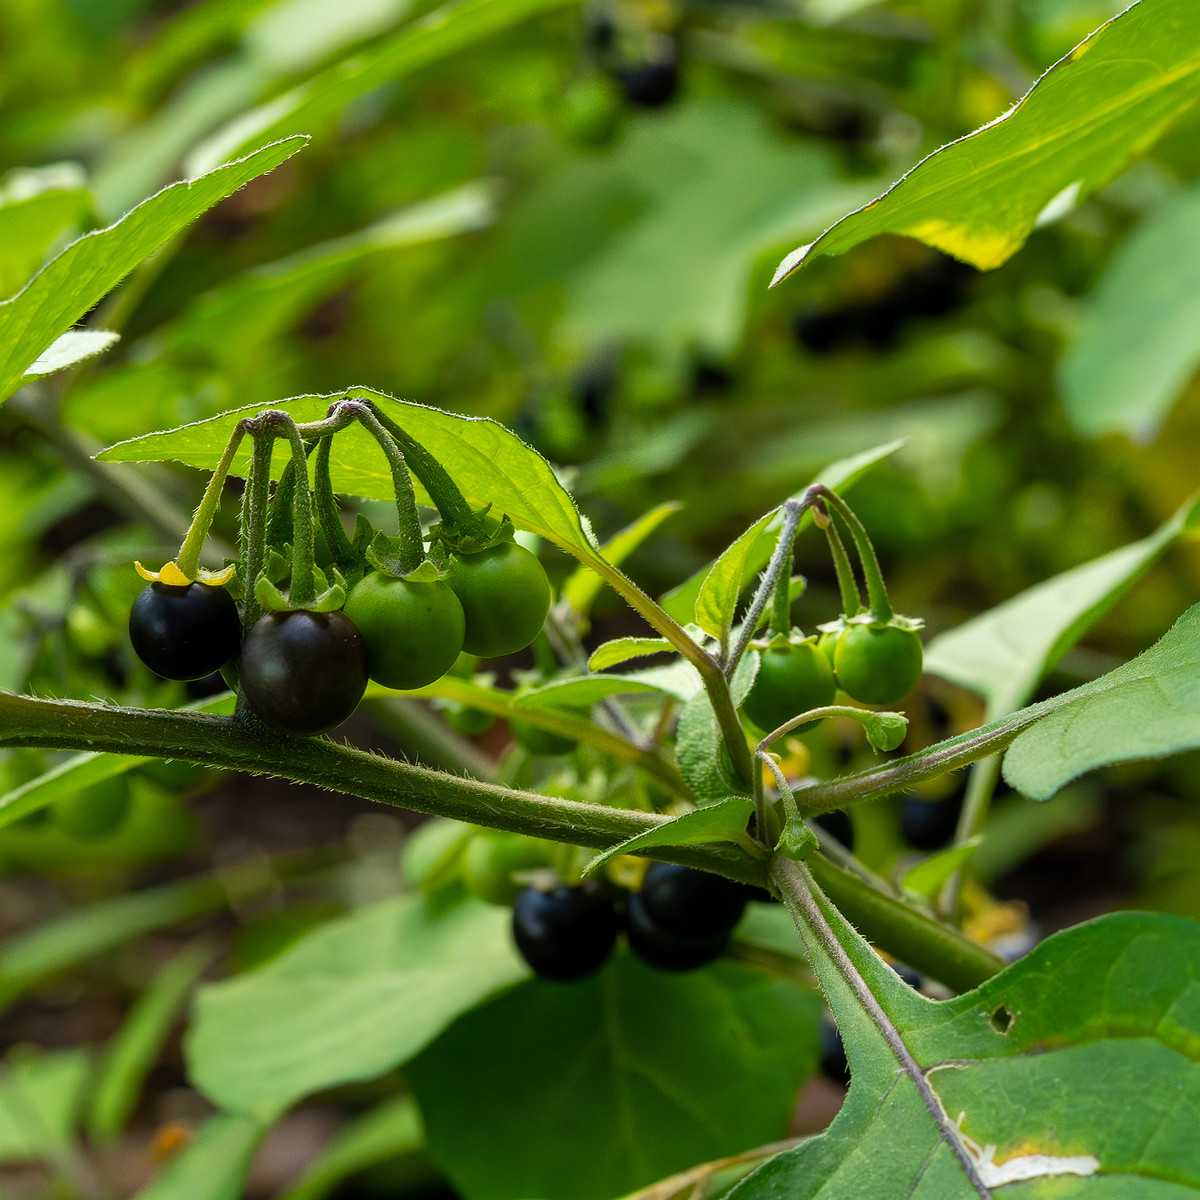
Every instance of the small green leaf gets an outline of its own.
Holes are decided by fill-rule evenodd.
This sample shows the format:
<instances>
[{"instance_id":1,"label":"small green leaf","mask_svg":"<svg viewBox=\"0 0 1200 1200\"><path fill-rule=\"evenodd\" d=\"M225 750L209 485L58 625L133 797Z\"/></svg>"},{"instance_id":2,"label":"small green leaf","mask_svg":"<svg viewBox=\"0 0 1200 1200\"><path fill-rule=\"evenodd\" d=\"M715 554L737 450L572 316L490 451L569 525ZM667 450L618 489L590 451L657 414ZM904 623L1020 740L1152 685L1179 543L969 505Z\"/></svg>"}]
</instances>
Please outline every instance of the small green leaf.
<instances>
[{"instance_id":1,"label":"small green leaf","mask_svg":"<svg viewBox=\"0 0 1200 1200\"><path fill-rule=\"evenodd\" d=\"M602 552L609 562L619 565L651 535L663 521L683 507L678 501L668 501L657 506L617 533L603 545ZM573 571L564 584L561 593L576 613L585 615L589 613L596 598L604 585L604 580L588 567L580 566ZM603 669L593 665L592 670Z\"/></svg>"},{"instance_id":2,"label":"small green leaf","mask_svg":"<svg viewBox=\"0 0 1200 1200\"><path fill-rule=\"evenodd\" d=\"M308 1093L349 1082L371 1079L408 1060L466 1010L527 974L507 936L508 912L481 902L466 901L436 916L424 896L407 896L383 902L317 928L280 956L253 972L201 989L186 1047L192 1080L221 1107L269 1121Z\"/></svg>"},{"instance_id":3,"label":"small green leaf","mask_svg":"<svg viewBox=\"0 0 1200 1200\"><path fill-rule=\"evenodd\" d=\"M1117 175L1129 161L1147 149L1173 121L1195 103L1200 85L1200 14L1192 0L1141 0L1101 27L1043 75L1019 103L993 122L929 155L878 199L842 219L813 243L791 252L778 267L773 283L778 283L814 254L840 254L874 235L891 232L917 238L982 270L998 267L1019 249L1038 223L1053 220Z\"/></svg>"},{"instance_id":4,"label":"small green leaf","mask_svg":"<svg viewBox=\"0 0 1200 1200\"><path fill-rule=\"evenodd\" d=\"M982 840L982 836L976 836L963 843L946 849L927 858L913 867L903 875L902 883L905 888L931 899L935 897L950 877L967 863Z\"/></svg>"},{"instance_id":5,"label":"small green leaf","mask_svg":"<svg viewBox=\"0 0 1200 1200\"><path fill-rule=\"evenodd\" d=\"M514 1197L572 1197L576 1200L605 1200L697 1163L777 1139L786 1133L798 1085L815 1064L819 1003L810 989L726 960L683 975L655 970L620 953L599 975L570 984L533 980L459 1020L404 1072L425 1120L430 1155L464 1200L510 1200ZM589 1152L581 1162L579 1130L586 1130Z\"/></svg>"},{"instance_id":6,"label":"small green leaf","mask_svg":"<svg viewBox=\"0 0 1200 1200\"><path fill-rule=\"evenodd\" d=\"M727 764L722 761L723 740L714 710L707 694L699 689L684 707L677 726L675 752L680 772L702 804L725 798L734 788L726 774ZM758 667L759 659L756 652L751 651L743 656L729 685L735 708L741 704L753 683Z\"/></svg>"},{"instance_id":7,"label":"small green leaf","mask_svg":"<svg viewBox=\"0 0 1200 1200\"><path fill-rule=\"evenodd\" d=\"M1183 614L1167 634L1143 654L1102 677L1050 701L1051 711L1016 738L1005 757L1003 770L1005 781L1030 799L1045 800L1079 775L1105 765L1167 756L1200 747L1200 603Z\"/></svg>"},{"instance_id":8,"label":"small green leaf","mask_svg":"<svg viewBox=\"0 0 1200 1200\"><path fill-rule=\"evenodd\" d=\"M752 799L744 796L730 796L723 800L677 816L657 827L634 836L594 857L584 869L584 876L593 874L614 857L660 846L689 846L724 841L743 841L746 836L746 826L753 808Z\"/></svg>"},{"instance_id":9,"label":"small green leaf","mask_svg":"<svg viewBox=\"0 0 1200 1200\"><path fill-rule=\"evenodd\" d=\"M648 671L643 673L590 675L551 683L517 696L513 701L512 707L517 710L544 708L584 709L612 696L640 693L666 693L686 702L699 689L699 681L694 671L689 668L679 673Z\"/></svg>"},{"instance_id":10,"label":"small green leaf","mask_svg":"<svg viewBox=\"0 0 1200 1200\"><path fill-rule=\"evenodd\" d=\"M102 330L71 330L62 334L31 364L26 368L22 378L22 382L54 373L75 365L80 362L104 352L120 341L120 333Z\"/></svg>"},{"instance_id":11,"label":"small green leaf","mask_svg":"<svg viewBox=\"0 0 1200 1200\"><path fill-rule=\"evenodd\" d=\"M731 626L739 596L767 563L777 540L781 519L778 509L760 519L705 571L701 571L660 599L660 604L676 621L687 622L694 619L707 632L718 638ZM836 462L822 470L814 481L840 491L848 490L859 478L902 446L905 441L897 440ZM802 519L800 529L806 528L812 517L807 512ZM795 494L797 499L804 495L802 491Z\"/></svg>"},{"instance_id":12,"label":"small green leaf","mask_svg":"<svg viewBox=\"0 0 1200 1200\"><path fill-rule=\"evenodd\" d=\"M1146 538L1040 583L998 606L937 637L925 649L924 669L972 690L986 698L989 718L1002 715L1026 703L1049 668L1118 600L1176 538L1194 524L1196 501L1194 497L1157 531Z\"/></svg>"},{"instance_id":13,"label":"small green leaf","mask_svg":"<svg viewBox=\"0 0 1200 1200\"><path fill-rule=\"evenodd\" d=\"M223 165L200 177L174 183L142 203L111 226L85 235L65 248L16 295L0 303L0 399L7 399L29 367L65 332L139 264L208 209L255 178L274 169L302 147L306 138L296 137L266 147L245 158Z\"/></svg>"},{"instance_id":14,"label":"small green leaf","mask_svg":"<svg viewBox=\"0 0 1200 1200\"><path fill-rule=\"evenodd\" d=\"M666 639L652 638L622 637L605 642L594 650L588 660L589 669L598 672L633 659L668 652L674 652L673 646Z\"/></svg>"}]
</instances>

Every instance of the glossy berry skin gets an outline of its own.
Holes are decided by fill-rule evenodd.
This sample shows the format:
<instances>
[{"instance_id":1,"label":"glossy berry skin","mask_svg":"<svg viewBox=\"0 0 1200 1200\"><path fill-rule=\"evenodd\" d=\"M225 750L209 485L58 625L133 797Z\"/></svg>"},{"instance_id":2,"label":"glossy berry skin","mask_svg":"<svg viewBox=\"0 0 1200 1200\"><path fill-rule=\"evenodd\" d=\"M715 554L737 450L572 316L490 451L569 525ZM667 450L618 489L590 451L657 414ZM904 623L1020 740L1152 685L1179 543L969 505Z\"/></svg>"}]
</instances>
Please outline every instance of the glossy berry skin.
<instances>
[{"instance_id":1,"label":"glossy berry skin","mask_svg":"<svg viewBox=\"0 0 1200 1200\"><path fill-rule=\"evenodd\" d=\"M709 963L721 956L730 940L728 932L699 937L686 937L666 931L647 914L643 892L630 895L625 912L625 929L629 946L636 956L649 965L661 970L682 972L696 969Z\"/></svg>"},{"instance_id":2,"label":"glossy berry skin","mask_svg":"<svg viewBox=\"0 0 1200 1200\"><path fill-rule=\"evenodd\" d=\"M888 705L898 703L910 693L920 679L923 662L923 651L918 633L895 626L875 626L867 624L849 624L839 637L835 649L833 663L838 687L856 700L869 705Z\"/></svg>"},{"instance_id":3,"label":"glossy berry skin","mask_svg":"<svg viewBox=\"0 0 1200 1200\"><path fill-rule=\"evenodd\" d=\"M367 651L362 635L343 612L317 613L301 610L267 613L256 622L245 638L239 663L240 687L245 701L262 721L277 729L294 734L315 735L331 730L354 712L367 684Z\"/></svg>"},{"instance_id":4,"label":"glossy berry skin","mask_svg":"<svg viewBox=\"0 0 1200 1200\"><path fill-rule=\"evenodd\" d=\"M551 604L551 587L537 556L516 542L504 542L479 552L455 557L446 582L458 597L465 616L464 651L483 658L492 658L514 653L528 646L542 629Z\"/></svg>"},{"instance_id":5,"label":"glossy berry skin","mask_svg":"<svg viewBox=\"0 0 1200 1200\"><path fill-rule=\"evenodd\" d=\"M442 581L414 582L371 571L352 589L343 610L359 631L365 643L369 677L387 687L403 690L420 688L441 678L452 667L462 648L465 624L462 608L455 593Z\"/></svg>"},{"instance_id":6,"label":"glossy berry skin","mask_svg":"<svg viewBox=\"0 0 1200 1200\"><path fill-rule=\"evenodd\" d=\"M654 862L647 868L638 897L640 906L653 924L666 933L681 938L707 939L726 936L738 922L752 893L746 886L718 875L677 864Z\"/></svg>"},{"instance_id":7,"label":"glossy berry skin","mask_svg":"<svg viewBox=\"0 0 1200 1200\"><path fill-rule=\"evenodd\" d=\"M742 710L760 729L770 732L801 713L833 703L836 690L833 667L815 641L806 641L769 647L761 652L759 670Z\"/></svg>"},{"instance_id":8,"label":"glossy berry skin","mask_svg":"<svg viewBox=\"0 0 1200 1200\"><path fill-rule=\"evenodd\" d=\"M582 979L598 971L608 959L615 944L619 923L612 899L592 883L574 887L561 885L546 893L530 887L521 890L514 903L512 929L518 951L533 971L542 978L563 981Z\"/></svg>"},{"instance_id":9,"label":"glossy berry skin","mask_svg":"<svg viewBox=\"0 0 1200 1200\"><path fill-rule=\"evenodd\" d=\"M129 623L130 640L137 655L146 666L162 677L180 681L197 680L217 671L224 663L237 655L241 639L240 617L234 600L225 589L196 582L179 587L154 581L140 592L131 609Z\"/></svg>"}]
</instances>

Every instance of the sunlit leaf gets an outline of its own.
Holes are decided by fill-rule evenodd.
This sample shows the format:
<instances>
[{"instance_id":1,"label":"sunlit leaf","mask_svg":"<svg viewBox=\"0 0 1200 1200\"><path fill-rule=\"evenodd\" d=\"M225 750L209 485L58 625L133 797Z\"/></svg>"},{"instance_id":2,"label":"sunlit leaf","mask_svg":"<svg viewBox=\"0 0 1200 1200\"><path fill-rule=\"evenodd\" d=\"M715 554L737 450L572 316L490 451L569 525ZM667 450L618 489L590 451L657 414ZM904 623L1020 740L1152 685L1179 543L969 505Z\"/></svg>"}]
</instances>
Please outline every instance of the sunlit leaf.
<instances>
[{"instance_id":1,"label":"sunlit leaf","mask_svg":"<svg viewBox=\"0 0 1200 1200\"><path fill-rule=\"evenodd\" d=\"M102 330L73 330L62 334L32 363L25 370L22 381L40 377L65 369L105 351L121 339L118 333Z\"/></svg>"},{"instance_id":2,"label":"sunlit leaf","mask_svg":"<svg viewBox=\"0 0 1200 1200\"><path fill-rule=\"evenodd\" d=\"M1094 33L1048 71L1013 109L989 124L927 157L878 199L842 219L811 244L799 248L782 261L773 281L778 283L814 254L840 254L876 234L893 233L914 237L984 270L999 266L1018 250L1038 223L1061 215L1115 176L1132 159L1152 145L1168 125L1200 98L1200 12L1191 0L1140 0Z\"/></svg>"},{"instance_id":3,"label":"sunlit leaf","mask_svg":"<svg viewBox=\"0 0 1200 1200\"><path fill-rule=\"evenodd\" d=\"M82 1048L11 1057L0 1067L0 1162L7 1163L57 1159L69 1149L80 1111L92 1064L90 1053Z\"/></svg>"},{"instance_id":4,"label":"sunlit leaf","mask_svg":"<svg viewBox=\"0 0 1200 1200\"><path fill-rule=\"evenodd\" d=\"M660 638L646 638L624 637L605 642L594 650L589 658L589 668L594 671L601 671L637 658L673 651L672 643Z\"/></svg>"}]
</instances>

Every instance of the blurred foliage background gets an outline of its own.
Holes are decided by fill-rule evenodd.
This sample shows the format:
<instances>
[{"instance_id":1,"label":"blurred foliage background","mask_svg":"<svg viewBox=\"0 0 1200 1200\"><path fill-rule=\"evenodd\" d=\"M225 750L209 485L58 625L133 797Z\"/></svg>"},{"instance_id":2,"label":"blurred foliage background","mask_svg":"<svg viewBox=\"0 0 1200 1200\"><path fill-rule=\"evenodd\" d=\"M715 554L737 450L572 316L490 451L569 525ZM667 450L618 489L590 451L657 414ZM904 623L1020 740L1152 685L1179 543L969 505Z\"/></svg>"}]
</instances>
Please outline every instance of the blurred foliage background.
<instances>
[{"instance_id":1,"label":"blurred foliage background","mask_svg":"<svg viewBox=\"0 0 1200 1200\"><path fill-rule=\"evenodd\" d=\"M493 32L408 54L403 38L433 11L424 0L7 0L0 8L0 293L14 294L46 258L237 143L229 123L297 88L347 79L341 101L315 109L308 148L218 206L97 308L93 323L122 334L110 353L22 392L0 413L0 686L49 694L171 705L195 697L151 677L129 651L123 622L139 583L128 562L168 558L203 483L195 473L140 469L164 501L147 506L125 476L89 462L97 446L244 405L357 384L510 425L558 466L603 538L667 499L682 504L628 564L651 593L671 589L829 461L904 436L904 450L856 487L854 502L877 542L896 601L937 633L1047 577L1149 533L1199 487L1200 116L1187 116L1112 185L1040 229L1005 267L983 274L910 240L881 237L766 288L779 257L882 190L924 155L1003 113L1055 60L1124 5L1115 0L604 0L498 5ZM105 828L96 797L0 833L0 927L14 937L0 964L12 1002L2 1021L5 1044L59 1048L106 1040L162 961L185 941L200 958L178 993L207 962L194 938L228 949L234 970L265 960L329 914L395 890L403 823L360 804L259 783L214 781L181 764L149 764L120 783L122 819ZM988 876L1047 930L1120 904L1200 916L1200 760L1189 757L1108 772L1039 812L999 804ZM1055 672L1050 688L1087 679L1145 648L1196 596L1200 558L1176 548ZM176 889L174 918L98 926L82 949L14 966L13 953L56 919L152 886ZM166 1044L140 1117L161 1142L198 1115L174 1045ZM973 723L979 713L966 695L928 679L913 718L917 744ZM48 1167L13 1169L6 1195L92 1195L66 1150ZM421 747L421 719L410 710L378 708L351 729L363 745ZM814 623L834 614L836 589L822 543L810 538L798 550L811 589L799 612ZM894 801L857 815L863 854L882 870L900 852ZM640 628L609 596L595 613L594 640ZM44 771L48 756L14 751L2 766L9 790ZM261 1163L250 1194L277 1192L297 1170L296 1151L283 1167ZM339 1120L329 1104L302 1113L310 1152ZM114 1168L110 1179L137 1179L149 1152L142 1143ZM853 751L829 740L811 747L815 763L835 766ZM501 729L474 748L487 759L505 748ZM551 554L546 564L561 580L570 564Z\"/></svg>"}]
</instances>

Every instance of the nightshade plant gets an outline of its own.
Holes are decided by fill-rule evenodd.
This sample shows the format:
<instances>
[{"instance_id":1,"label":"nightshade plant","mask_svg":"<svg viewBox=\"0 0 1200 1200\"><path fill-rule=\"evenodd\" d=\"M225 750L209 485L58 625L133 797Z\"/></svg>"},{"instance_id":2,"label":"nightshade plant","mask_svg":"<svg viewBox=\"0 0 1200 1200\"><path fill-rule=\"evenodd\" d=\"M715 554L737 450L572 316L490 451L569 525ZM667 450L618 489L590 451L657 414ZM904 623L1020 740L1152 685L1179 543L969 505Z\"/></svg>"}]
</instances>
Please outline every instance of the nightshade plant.
<instances>
[{"instance_id":1,"label":"nightshade plant","mask_svg":"<svg viewBox=\"0 0 1200 1200\"><path fill-rule=\"evenodd\" d=\"M0 692L0 746L13 752L0 825L31 824L52 805L58 824L98 840L138 816L123 781L180 764L275 777L430 816L404 847L405 888L301 932L287 949L220 976L210 945L193 942L167 964L95 1069L85 1054L14 1061L0 1097L51 1096L66 1129L29 1142L0 1128L15 1150L75 1170L68 1144L77 1113L97 1146L126 1127L141 1083L186 997L195 994L183 1048L189 1080L214 1109L143 1193L150 1200L241 1196L254 1150L296 1103L352 1085L377 1102L294 1195L319 1195L378 1146L430 1162L465 1200L608 1200L684 1172L650 1194L777 1198L1163 1197L1200 1192L1200 1152L1194 1134L1200 933L1192 920L1155 913L1110 914L1049 937L1012 963L964 930L999 779L1031 802L1046 801L1092 770L1200 749L1200 605L1185 609L1144 653L1034 702L1047 674L1169 547L1200 524L1200 503L1189 501L1154 533L1030 588L921 644L922 617L897 614L855 493L898 451L896 441L836 457L695 573L656 599L622 568L668 512L657 508L602 544L548 459L500 421L402 400L369 385L215 406L87 456L58 413L57 372L79 385L116 332L75 326L135 269L108 316L124 321L202 213L282 164L347 103L554 3L466 0L402 26L367 53L323 68L231 122L190 154L193 174L60 251L0 308L0 390L29 423L146 516L173 548L139 569L153 589L229 588L242 629L225 628L213 656L178 668L147 649L145 664L181 681L219 666L213 694L195 697L140 676L121 704L49 697L32 686ZM1096 191L1197 100L1200 18L1190 0L1141 0L1054 66L1008 116L926 158L887 192L784 260L777 282L814 256L840 253L880 232L907 233L984 270L1000 266L1038 225ZM0 985L10 999L73 962L80 942L97 949L270 892L275 874L237 869L122 897L105 911L0 953ZM386 714L398 691L527 730L497 779L470 745L443 771L325 737L363 702ZM952 843L887 879L823 830L819 819L970 772ZM724 929L690 958L663 959L650 858L760 889L725 946ZM826 1132L782 1144L797 1090L819 1057L823 1000L841 1031L853 1084ZM215 328L235 340L245 296L277 296L270 270L206 301L167 337L181 371ZM983 717L948 735L910 739L921 670L982 697ZM587 946L528 967L552 940L531 918L565 895L599 912ZM182 520L145 479L164 461L212 473L194 518ZM593 645L586 636L607 587L646 627ZM791 572L800 542L828 548L838 595L823 597ZM202 559L230 478L244 480L235 545ZM488 605L492 565L519 573L521 606ZM356 249L343 246L283 271L291 287ZM457 233L483 222L480 192L456 197ZM552 592L533 547L574 559ZM909 987L879 950L941 987L936 1000ZM459 652L505 656L534 643L522 663L479 670ZM619 941L615 900L623 895L632 953ZM851 765L820 753L833 727ZM846 52L865 53L862 31L844 30ZM511 902L527 959L513 949ZM775 245L776 225L749 240Z\"/></svg>"}]
</instances>

